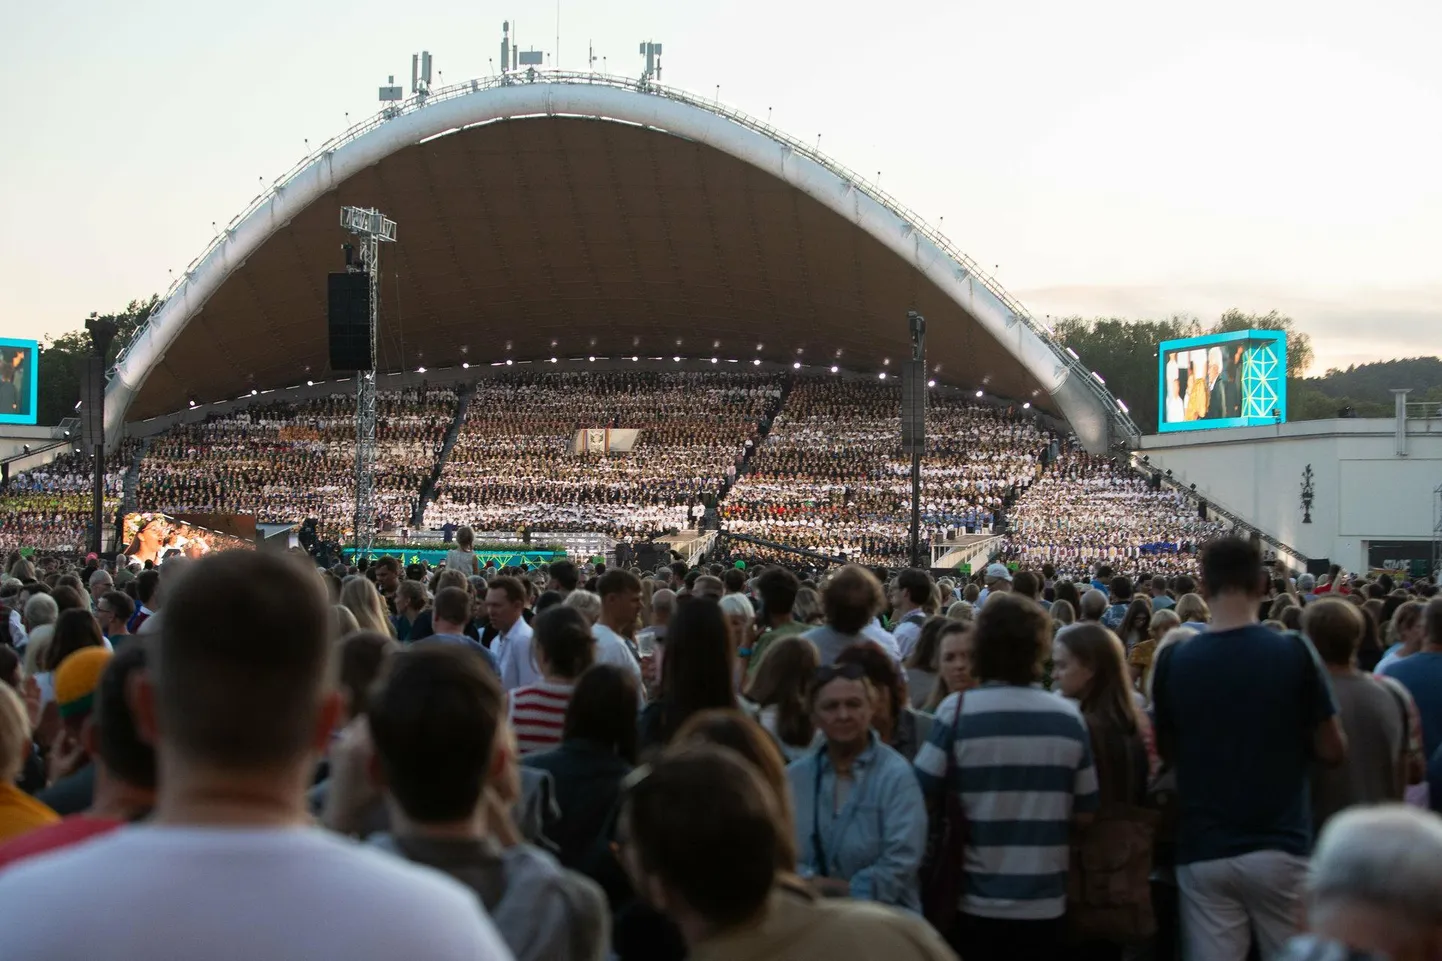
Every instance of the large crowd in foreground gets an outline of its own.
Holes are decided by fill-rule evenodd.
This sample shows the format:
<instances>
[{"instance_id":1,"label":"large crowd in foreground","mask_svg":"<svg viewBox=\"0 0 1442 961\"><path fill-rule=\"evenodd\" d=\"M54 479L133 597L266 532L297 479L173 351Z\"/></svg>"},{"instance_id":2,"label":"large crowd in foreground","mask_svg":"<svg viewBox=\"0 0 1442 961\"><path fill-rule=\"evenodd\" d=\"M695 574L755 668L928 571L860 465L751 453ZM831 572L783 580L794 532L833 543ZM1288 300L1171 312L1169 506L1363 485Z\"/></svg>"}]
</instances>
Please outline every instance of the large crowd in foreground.
<instances>
[{"instance_id":1,"label":"large crowd in foreground","mask_svg":"<svg viewBox=\"0 0 1442 961\"><path fill-rule=\"evenodd\" d=\"M493 540L522 532L589 534L635 541L707 524L782 547L751 546L748 558L783 562L793 548L893 570L910 564L911 462L899 443L900 388L896 383L828 375L636 371L502 373L465 385L384 391L379 395L376 476L378 523L382 534L467 525ZM920 501L921 542L951 544L965 534L1005 533L1002 559L1034 568L1047 563L1073 578L1100 562L1133 572L1196 573L1196 545L1222 531L1180 493L1155 491L1130 466L1082 453L1054 424L1025 409L996 406L941 389L930 399ZM355 510L353 400L339 395L290 402L271 398L167 429L143 442L133 440L107 461L107 526L129 485L125 510L191 515L241 514L264 524L296 524L315 517L321 539L347 541ZM89 460L74 455L18 476L0 491L0 550L30 547L83 552L89 543ZM637 430L637 444L629 451L573 453L577 430Z\"/></svg>"},{"instance_id":2,"label":"large crowd in foreground","mask_svg":"<svg viewBox=\"0 0 1442 961\"><path fill-rule=\"evenodd\" d=\"M1266 567L1253 544L1222 536L1202 545L1198 574L1094 568L1072 581L1045 567L991 565L964 579L845 566L805 581L788 569L671 565L650 571L571 564L499 570L457 550L439 570L391 558L325 571L304 555L233 551L150 566L8 557L0 590L0 938L6 958L229 959L936 959L1434 959L1442 942L1442 599L1431 579L1301 575Z\"/></svg>"}]
</instances>

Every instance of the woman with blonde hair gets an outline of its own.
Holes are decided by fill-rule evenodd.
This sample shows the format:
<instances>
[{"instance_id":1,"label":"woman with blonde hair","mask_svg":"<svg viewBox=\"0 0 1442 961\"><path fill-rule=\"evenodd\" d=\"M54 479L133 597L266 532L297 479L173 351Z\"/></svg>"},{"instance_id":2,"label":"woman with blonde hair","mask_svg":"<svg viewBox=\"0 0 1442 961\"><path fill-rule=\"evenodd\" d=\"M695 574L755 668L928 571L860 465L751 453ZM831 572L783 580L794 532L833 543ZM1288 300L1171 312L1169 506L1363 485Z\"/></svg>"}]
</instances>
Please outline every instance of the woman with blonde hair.
<instances>
[{"instance_id":1,"label":"woman with blonde hair","mask_svg":"<svg viewBox=\"0 0 1442 961\"><path fill-rule=\"evenodd\" d=\"M1052 619L1054 632L1064 627L1074 624L1076 620L1076 612L1071 602L1063 599L1055 600L1049 610Z\"/></svg>"},{"instance_id":2,"label":"woman with blonde hair","mask_svg":"<svg viewBox=\"0 0 1442 961\"><path fill-rule=\"evenodd\" d=\"M0 683L0 842L42 826L59 821L59 816L50 808L22 791L15 782L32 750L32 730L28 711L20 696L7 685Z\"/></svg>"},{"instance_id":3,"label":"woman with blonde hair","mask_svg":"<svg viewBox=\"0 0 1442 961\"><path fill-rule=\"evenodd\" d=\"M1208 606L1199 594L1189 593L1179 598L1175 606L1175 610L1184 627L1188 627L1196 631L1206 631L1210 621L1210 611Z\"/></svg>"},{"instance_id":4,"label":"woman with blonde hair","mask_svg":"<svg viewBox=\"0 0 1442 961\"><path fill-rule=\"evenodd\" d=\"M357 619L350 609L340 604L334 604L331 609L332 613L331 623L332 629L332 640L338 641L359 630Z\"/></svg>"},{"instance_id":5,"label":"woman with blonde hair","mask_svg":"<svg viewBox=\"0 0 1442 961\"><path fill-rule=\"evenodd\" d=\"M387 614L385 604L375 586L365 577L358 575L352 575L345 578L342 583L340 605L348 610L355 617L356 629L372 631L394 637L394 629Z\"/></svg>"}]
</instances>

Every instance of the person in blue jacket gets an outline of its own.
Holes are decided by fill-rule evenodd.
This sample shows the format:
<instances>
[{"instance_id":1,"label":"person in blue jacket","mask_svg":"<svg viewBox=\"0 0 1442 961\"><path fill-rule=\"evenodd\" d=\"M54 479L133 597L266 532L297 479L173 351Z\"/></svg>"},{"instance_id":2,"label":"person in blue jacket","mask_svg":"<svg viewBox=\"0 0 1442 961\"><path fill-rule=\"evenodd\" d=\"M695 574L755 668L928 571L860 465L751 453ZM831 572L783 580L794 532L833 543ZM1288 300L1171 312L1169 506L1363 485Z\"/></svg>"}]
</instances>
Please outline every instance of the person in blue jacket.
<instances>
[{"instance_id":1,"label":"person in blue jacket","mask_svg":"<svg viewBox=\"0 0 1442 961\"><path fill-rule=\"evenodd\" d=\"M825 742L787 768L794 804L799 873L822 895L870 900L920 912L919 871L926 841L927 815L920 787L909 763L901 754L882 743L871 727L874 694L859 665L847 664L819 668L811 690L812 713Z\"/></svg>"}]
</instances>

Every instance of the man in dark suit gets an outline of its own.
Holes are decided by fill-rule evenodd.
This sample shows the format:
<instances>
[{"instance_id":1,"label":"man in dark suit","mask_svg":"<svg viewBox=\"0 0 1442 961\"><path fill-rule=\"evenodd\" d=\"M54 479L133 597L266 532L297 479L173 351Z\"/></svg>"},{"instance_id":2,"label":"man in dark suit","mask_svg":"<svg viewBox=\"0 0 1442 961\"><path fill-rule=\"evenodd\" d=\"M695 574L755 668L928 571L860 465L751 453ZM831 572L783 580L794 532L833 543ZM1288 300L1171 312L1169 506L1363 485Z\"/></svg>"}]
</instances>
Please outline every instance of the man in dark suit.
<instances>
[{"instance_id":1,"label":"man in dark suit","mask_svg":"<svg viewBox=\"0 0 1442 961\"><path fill-rule=\"evenodd\" d=\"M1207 365L1207 380L1209 393L1207 411L1207 419L1228 417L1229 395L1227 378L1223 377L1223 361L1221 349L1213 346L1208 352Z\"/></svg>"}]
</instances>

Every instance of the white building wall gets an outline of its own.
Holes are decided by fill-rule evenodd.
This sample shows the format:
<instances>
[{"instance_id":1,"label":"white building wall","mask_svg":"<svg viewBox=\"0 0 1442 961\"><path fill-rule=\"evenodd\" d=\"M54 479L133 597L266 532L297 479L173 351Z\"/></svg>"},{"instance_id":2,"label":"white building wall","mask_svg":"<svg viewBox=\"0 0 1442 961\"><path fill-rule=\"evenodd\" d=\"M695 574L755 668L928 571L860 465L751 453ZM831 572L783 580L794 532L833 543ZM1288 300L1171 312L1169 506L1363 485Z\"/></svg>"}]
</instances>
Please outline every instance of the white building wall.
<instances>
[{"instance_id":1,"label":"white building wall","mask_svg":"<svg viewBox=\"0 0 1442 961\"><path fill-rule=\"evenodd\" d=\"M1149 467L1170 470L1174 479L1195 487L1198 494L1311 558L1328 558L1350 570L1364 570L1370 541L1433 540L1435 491L1442 482L1442 421L1408 420L1404 454L1399 454L1397 422L1391 419L1341 419L1144 437L1137 458L1149 457ZM1304 469L1312 467L1314 495L1310 524L1303 523L1301 492Z\"/></svg>"}]
</instances>

